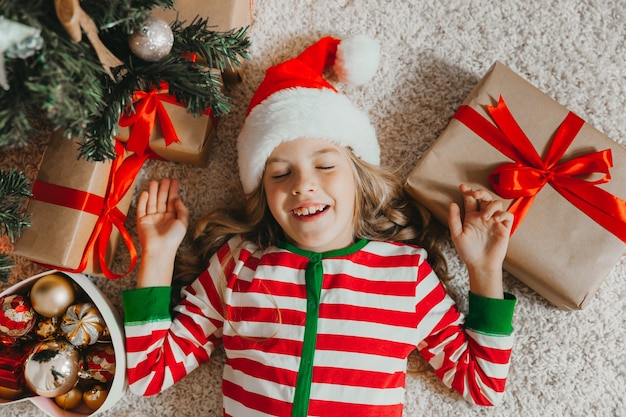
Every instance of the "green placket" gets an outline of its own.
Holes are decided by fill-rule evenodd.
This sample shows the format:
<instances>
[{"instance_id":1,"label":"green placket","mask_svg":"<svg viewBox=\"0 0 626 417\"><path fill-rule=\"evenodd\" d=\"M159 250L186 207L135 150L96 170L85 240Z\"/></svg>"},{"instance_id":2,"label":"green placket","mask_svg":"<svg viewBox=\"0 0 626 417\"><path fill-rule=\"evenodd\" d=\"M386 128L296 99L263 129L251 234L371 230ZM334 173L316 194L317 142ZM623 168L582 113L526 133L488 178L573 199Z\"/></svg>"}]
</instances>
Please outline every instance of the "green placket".
<instances>
[{"instance_id":1,"label":"green placket","mask_svg":"<svg viewBox=\"0 0 626 417\"><path fill-rule=\"evenodd\" d=\"M307 266L305 273L307 300L306 319L301 359L296 384L292 413L292 417L307 417L310 396L312 380L313 363L316 344L320 299L323 275L323 271L322 258L321 254L316 253L311 255L310 260Z\"/></svg>"},{"instance_id":2,"label":"green placket","mask_svg":"<svg viewBox=\"0 0 626 417\"><path fill-rule=\"evenodd\" d=\"M346 255L357 252L368 243L367 239L362 239L349 247L342 249L321 253L310 252L281 241L276 244L280 247L309 258L305 273L305 280L307 300L306 319L300 365L297 377L291 417L307 417L311 391L313 367L316 344L322 284L324 274L322 260L328 258Z\"/></svg>"}]
</instances>

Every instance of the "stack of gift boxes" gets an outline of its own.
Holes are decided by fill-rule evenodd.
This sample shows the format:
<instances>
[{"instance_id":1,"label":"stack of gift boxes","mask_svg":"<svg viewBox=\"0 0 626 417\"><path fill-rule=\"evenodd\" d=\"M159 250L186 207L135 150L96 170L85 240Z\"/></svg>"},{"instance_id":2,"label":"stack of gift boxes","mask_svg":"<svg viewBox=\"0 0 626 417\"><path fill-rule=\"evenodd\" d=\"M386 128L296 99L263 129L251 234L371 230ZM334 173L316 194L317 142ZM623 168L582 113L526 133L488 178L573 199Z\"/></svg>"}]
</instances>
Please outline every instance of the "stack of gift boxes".
<instances>
[{"instance_id":1,"label":"stack of gift boxes","mask_svg":"<svg viewBox=\"0 0 626 417\"><path fill-rule=\"evenodd\" d=\"M0 405L16 401L31 401L47 414L53 416L81 416L99 413L113 406L125 390L125 357L122 324L113 307L85 275L104 276L111 279L122 278L134 268L137 255L131 237L124 225L134 192L136 177L148 158L204 166L208 159L217 121L209 112L200 116L191 114L167 92L167 86L151 91L137 91L133 100L134 111L121 115L116 141L116 160L95 162L77 158L76 143L63 137L61 131L53 134L43 156L27 208L31 223L15 243L13 253L45 267L50 271L27 279L1 293L0 299L7 308L0 312L0 319L20 317L0 326ZM168 22L177 19L190 22L197 16L209 19L211 30L224 31L250 26L251 20L250 0L233 0L226 2L211 0L203 2L180 0L174 3L175 10L153 10L154 14ZM68 306L51 295L48 304L58 304L59 311L45 315L32 304L32 290L38 281L47 279L49 275L70 284L76 296ZM102 321L97 335L91 335L92 343L74 345L60 327L72 308L73 317L88 326L96 314ZM56 376L46 374L43 356L58 357L78 369L76 375L59 377L54 390L36 385L47 377L54 380ZM90 375L86 360L93 344L105 345L112 349L104 361L104 353L90 363L109 363L110 378L98 385ZM116 250L128 249L130 262L125 271L112 271L111 266ZM217 74L226 83L240 82L244 69L233 64ZM86 388L79 400L69 399L75 387L92 388L97 385L105 392L95 401ZM48 323L53 330L45 336L39 334L35 328L20 332L27 322L39 326ZM91 315L75 313L87 303L91 303ZM18 357L14 353L16 349L24 353ZM149 127L145 127L145 120L150 118Z\"/></svg>"}]
</instances>

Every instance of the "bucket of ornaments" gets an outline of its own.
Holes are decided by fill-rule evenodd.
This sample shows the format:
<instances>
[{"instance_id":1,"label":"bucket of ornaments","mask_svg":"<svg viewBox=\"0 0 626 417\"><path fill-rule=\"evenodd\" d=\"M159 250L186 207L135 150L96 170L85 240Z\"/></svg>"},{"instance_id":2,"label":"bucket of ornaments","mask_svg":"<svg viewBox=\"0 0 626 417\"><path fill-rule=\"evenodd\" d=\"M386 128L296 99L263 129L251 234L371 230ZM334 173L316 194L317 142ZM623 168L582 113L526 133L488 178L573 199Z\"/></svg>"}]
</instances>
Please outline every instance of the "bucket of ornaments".
<instances>
[{"instance_id":1,"label":"bucket of ornaments","mask_svg":"<svg viewBox=\"0 0 626 417\"><path fill-rule=\"evenodd\" d=\"M0 415L2 406L17 401L30 401L50 416L74 417L98 414L112 407L124 394L127 384L125 369L126 365L122 320L111 303L88 277L82 274L53 271L47 271L26 279L0 293Z\"/></svg>"}]
</instances>

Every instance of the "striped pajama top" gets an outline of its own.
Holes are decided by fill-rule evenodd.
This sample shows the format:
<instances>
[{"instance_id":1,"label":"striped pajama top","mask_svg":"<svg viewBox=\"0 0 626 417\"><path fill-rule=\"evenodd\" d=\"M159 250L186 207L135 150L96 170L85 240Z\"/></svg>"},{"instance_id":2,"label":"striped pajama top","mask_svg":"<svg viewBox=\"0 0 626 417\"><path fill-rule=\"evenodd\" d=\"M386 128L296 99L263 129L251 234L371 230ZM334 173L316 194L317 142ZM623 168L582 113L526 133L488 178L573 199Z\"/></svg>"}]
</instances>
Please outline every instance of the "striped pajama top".
<instances>
[{"instance_id":1,"label":"striped pajama top","mask_svg":"<svg viewBox=\"0 0 626 417\"><path fill-rule=\"evenodd\" d=\"M224 416L242 417L293 416L402 416L407 358L416 347L443 382L457 391L468 401L483 405L494 405L500 401L504 391L513 340L512 319L515 298L507 293L502 301L471 295L468 317L461 314L426 261L426 253L422 248L400 243L362 240L347 248L324 253L307 252L284 242L263 250L235 236L213 256L204 274L182 290L182 301L170 312L171 287L142 288L123 292L129 387L137 395L152 395L161 392L210 359L211 354L221 342L226 354L222 385Z\"/></svg>"}]
</instances>

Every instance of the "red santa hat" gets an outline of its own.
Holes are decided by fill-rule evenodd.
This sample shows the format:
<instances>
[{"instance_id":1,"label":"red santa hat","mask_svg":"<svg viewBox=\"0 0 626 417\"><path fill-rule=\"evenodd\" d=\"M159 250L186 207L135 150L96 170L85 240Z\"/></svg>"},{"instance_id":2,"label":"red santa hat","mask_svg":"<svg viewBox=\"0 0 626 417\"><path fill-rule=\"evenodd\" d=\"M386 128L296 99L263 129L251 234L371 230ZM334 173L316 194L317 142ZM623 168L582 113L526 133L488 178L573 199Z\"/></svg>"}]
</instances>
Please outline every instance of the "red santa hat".
<instances>
[{"instance_id":1,"label":"red santa hat","mask_svg":"<svg viewBox=\"0 0 626 417\"><path fill-rule=\"evenodd\" d=\"M351 85L361 85L371 79L379 65L379 43L364 35L359 35L343 40L331 37L322 38L295 58L268 68L264 79L252 97L243 127L237 141L238 161L241 180L245 194L252 192L260 183L267 158L280 143L301 138L308 138L328 140L339 145L350 147L356 156L373 165L380 164L380 150L375 131L367 115L353 105L351 101L328 82L323 76L325 69L331 67L339 81Z\"/></svg>"}]
</instances>

